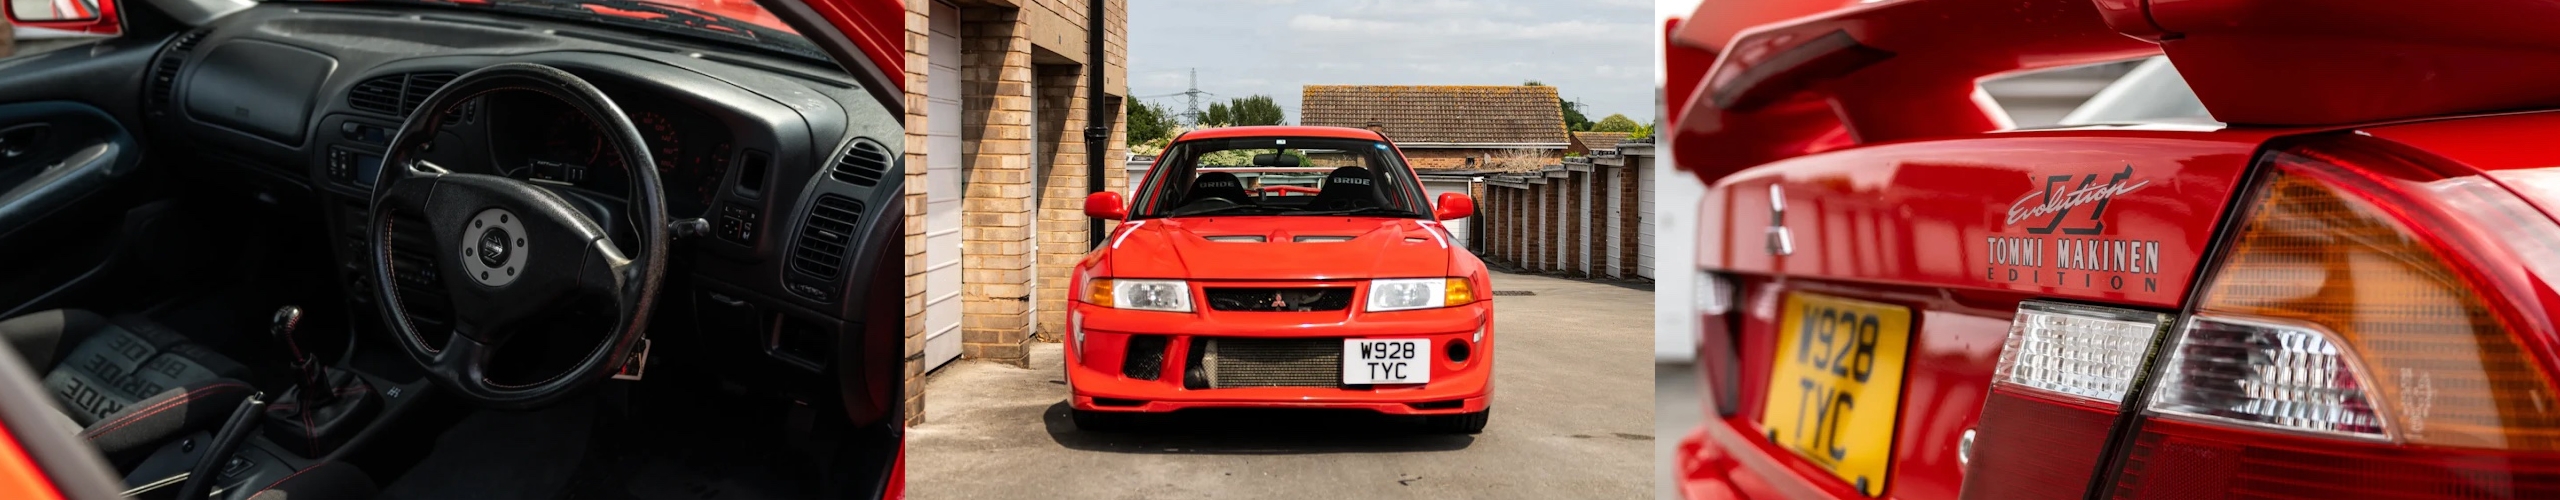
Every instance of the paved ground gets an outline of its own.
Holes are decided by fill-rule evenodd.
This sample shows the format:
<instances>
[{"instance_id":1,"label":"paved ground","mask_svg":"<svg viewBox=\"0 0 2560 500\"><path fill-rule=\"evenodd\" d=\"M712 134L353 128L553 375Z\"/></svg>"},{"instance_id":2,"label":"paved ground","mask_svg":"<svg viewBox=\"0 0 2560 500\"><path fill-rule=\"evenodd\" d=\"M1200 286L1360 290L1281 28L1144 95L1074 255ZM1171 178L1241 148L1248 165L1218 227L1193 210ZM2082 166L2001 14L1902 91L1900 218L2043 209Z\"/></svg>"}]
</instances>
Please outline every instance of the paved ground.
<instances>
[{"instance_id":1,"label":"paved ground","mask_svg":"<svg viewBox=\"0 0 2560 500\"><path fill-rule=\"evenodd\" d=\"M1503 296L1497 302L1498 359L1493 418L1485 433L1473 437L1423 434L1418 421L1357 413L1251 412L1185 413L1146 423L1142 432L1090 433L1076 431L1067 416L1059 344L1037 344L1028 370L987 363L962 362L945 368L928 380L928 422L908 431L908 494L918 499L979 498L1270 498L1315 499L1431 498L1642 498L1653 481L1644 471L1657 435L1653 423L1651 374L1652 292L1611 285L1533 276L1496 274L1496 290L1536 292L1536 296Z\"/></svg>"},{"instance_id":2,"label":"paved ground","mask_svg":"<svg viewBox=\"0 0 2560 500\"><path fill-rule=\"evenodd\" d=\"M1679 440L1697 427L1701 420L1703 409L1699 402L1698 379L1694 365L1683 363L1667 363L1655 365L1655 433L1658 438L1655 447L1656 458L1653 472L1656 498L1666 500L1679 498L1672 480L1671 459Z\"/></svg>"}]
</instances>

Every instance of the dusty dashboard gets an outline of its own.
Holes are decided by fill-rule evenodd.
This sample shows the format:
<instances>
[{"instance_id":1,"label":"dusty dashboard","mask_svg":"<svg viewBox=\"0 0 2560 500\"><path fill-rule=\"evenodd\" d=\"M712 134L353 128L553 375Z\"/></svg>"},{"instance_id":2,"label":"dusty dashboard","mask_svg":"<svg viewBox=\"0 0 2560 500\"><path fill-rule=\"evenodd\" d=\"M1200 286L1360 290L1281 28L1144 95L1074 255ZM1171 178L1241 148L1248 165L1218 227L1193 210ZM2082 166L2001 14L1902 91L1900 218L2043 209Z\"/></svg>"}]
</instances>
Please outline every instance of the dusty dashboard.
<instances>
[{"instance_id":1,"label":"dusty dashboard","mask_svg":"<svg viewBox=\"0 0 2560 500\"><path fill-rule=\"evenodd\" d=\"M652 158L646 162L625 161L601 140L601 127L538 94L488 94L450 110L420 157L450 171L504 175L554 187L613 232L629 234L629 218L621 215L638 168L659 174L670 219L701 219L708 233L674 242L668 277L700 285L714 300L761 310L758 330L777 331L776 312L820 319L822 325L850 315L849 289L869 272L863 261L896 254L895 219L882 213L898 206L894 145L904 134L898 115L851 79L808 61L520 18L338 6L263 4L172 40L153 61L142 105L148 113L186 119L155 133L186 145L206 163L230 166L241 181L308 193L322 212L350 301L371 302L368 208L387 144L429 95L472 70L500 63L537 63L563 69L600 88L640 132ZM431 258L401 249L417 242L393 241L400 293L438 293ZM270 55L290 53L302 61L275 72Z\"/></svg>"}]
</instances>

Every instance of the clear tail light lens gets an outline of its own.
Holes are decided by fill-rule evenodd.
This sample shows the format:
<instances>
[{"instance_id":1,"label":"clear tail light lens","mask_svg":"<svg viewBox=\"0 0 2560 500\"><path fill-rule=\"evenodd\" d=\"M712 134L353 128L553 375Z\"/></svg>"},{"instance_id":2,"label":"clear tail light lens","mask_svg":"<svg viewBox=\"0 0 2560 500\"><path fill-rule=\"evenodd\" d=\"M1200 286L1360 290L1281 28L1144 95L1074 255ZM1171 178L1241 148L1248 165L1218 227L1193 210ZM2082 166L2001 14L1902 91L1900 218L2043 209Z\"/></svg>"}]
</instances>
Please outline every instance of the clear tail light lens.
<instances>
[{"instance_id":1,"label":"clear tail light lens","mask_svg":"<svg viewBox=\"0 0 2560 500\"><path fill-rule=\"evenodd\" d=\"M1995 384L2027 388L2101 403L2109 409L2121 404L2145 361L2154 337L2160 332L2167 314L2046 302L2022 301L2006 340L1994 376Z\"/></svg>"},{"instance_id":2,"label":"clear tail light lens","mask_svg":"<svg viewBox=\"0 0 2560 500\"><path fill-rule=\"evenodd\" d=\"M2171 353L2151 408L2162 412L2378 440L2386 436L2365 391L2370 385L2353 358L2324 332L2312 328L2215 317L2201 317L2194 319Z\"/></svg>"}]
</instances>

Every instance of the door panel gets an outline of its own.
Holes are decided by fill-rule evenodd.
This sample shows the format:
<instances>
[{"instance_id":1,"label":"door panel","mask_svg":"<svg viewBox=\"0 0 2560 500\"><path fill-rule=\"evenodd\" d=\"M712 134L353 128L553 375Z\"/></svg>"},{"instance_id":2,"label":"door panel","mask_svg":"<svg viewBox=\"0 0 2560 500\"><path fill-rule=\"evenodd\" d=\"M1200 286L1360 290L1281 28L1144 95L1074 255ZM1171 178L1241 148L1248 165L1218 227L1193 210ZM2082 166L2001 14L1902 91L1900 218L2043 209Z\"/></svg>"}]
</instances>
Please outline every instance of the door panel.
<instances>
[{"instance_id":1,"label":"door panel","mask_svg":"<svg viewBox=\"0 0 2560 500\"><path fill-rule=\"evenodd\" d=\"M0 317L47 304L57 304L87 288L96 288L116 273L104 272L136 231L167 208L150 209L142 136L136 125L141 72L161 41L125 38L0 61L0 119L0 271Z\"/></svg>"}]
</instances>

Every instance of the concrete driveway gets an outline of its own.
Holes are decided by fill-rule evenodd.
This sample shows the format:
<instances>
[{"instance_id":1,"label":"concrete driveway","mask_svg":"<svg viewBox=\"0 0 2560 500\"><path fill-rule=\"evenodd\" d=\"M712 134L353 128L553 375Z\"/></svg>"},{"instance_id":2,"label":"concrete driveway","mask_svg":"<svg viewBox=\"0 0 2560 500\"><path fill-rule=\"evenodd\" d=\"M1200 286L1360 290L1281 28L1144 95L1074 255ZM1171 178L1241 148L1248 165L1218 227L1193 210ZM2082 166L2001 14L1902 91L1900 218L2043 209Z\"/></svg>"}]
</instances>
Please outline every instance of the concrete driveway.
<instances>
[{"instance_id":1,"label":"concrete driveway","mask_svg":"<svg viewBox=\"0 0 2560 500\"><path fill-rule=\"evenodd\" d=\"M1082 433L1068 420L1060 344L1035 344L1029 369L965 361L946 367L928 381L927 421L907 434L907 489L916 499L1041 498L1224 498L1357 499L1390 498L1640 498L1654 494L1648 467L1655 457L1651 292L1608 284L1498 273L1492 278L1497 292L1533 291L1534 296L1499 296L1496 308L1498 348L1493 418L1485 432L1474 437L1424 433L1419 420L1364 413L1272 411L1186 412L1141 422L1137 432Z\"/></svg>"}]
</instances>

